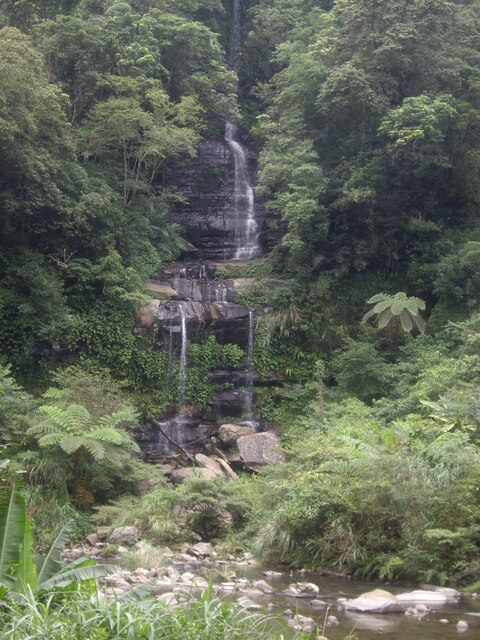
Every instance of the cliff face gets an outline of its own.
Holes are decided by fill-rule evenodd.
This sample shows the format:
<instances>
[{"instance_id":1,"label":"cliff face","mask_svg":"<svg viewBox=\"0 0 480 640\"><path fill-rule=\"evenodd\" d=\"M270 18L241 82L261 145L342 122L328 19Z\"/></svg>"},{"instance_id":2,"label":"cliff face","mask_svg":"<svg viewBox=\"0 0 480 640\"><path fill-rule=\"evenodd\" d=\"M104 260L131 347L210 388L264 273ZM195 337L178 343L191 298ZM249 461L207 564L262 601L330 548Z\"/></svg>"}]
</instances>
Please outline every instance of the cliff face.
<instances>
[{"instance_id":1,"label":"cliff face","mask_svg":"<svg viewBox=\"0 0 480 640\"><path fill-rule=\"evenodd\" d=\"M238 197L235 192L235 160L231 149L225 140L203 142L199 147L197 156L174 170L172 180L180 194L184 197L185 201L176 205L169 213L169 220L181 226L184 230L185 237L197 250L190 256L202 261L220 261L234 258L238 247ZM261 246L265 235L265 213L261 203L255 201L255 215L258 231L258 241ZM256 159L252 154L247 152L248 170L253 184L256 170Z\"/></svg>"}]
</instances>

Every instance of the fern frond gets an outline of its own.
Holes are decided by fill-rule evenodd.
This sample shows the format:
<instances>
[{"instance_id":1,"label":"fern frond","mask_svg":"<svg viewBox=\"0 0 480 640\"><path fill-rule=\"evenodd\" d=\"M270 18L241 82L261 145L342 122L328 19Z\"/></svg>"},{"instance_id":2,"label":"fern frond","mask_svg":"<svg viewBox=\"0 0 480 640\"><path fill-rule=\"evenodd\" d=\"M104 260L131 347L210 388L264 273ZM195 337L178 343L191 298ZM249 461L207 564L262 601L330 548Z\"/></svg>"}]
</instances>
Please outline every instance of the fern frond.
<instances>
[{"instance_id":1,"label":"fern frond","mask_svg":"<svg viewBox=\"0 0 480 640\"><path fill-rule=\"evenodd\" d=\"M424 319L419 315L418 315L413 318L413 319L419 331L422 333L424 332L426 327L426 323Z\"/></svg>"},{"instance_id":2,"label":"fern frond","mask_svg":"<svg viewBox=\"0 0 480 640\"><path fill-rule=\"evenodd\" d=\"M367 299L367 304L376 304L376 303L385 301L388 297L389 299L391 297L387 294L383 293L380 293L373 296L368 300Z\"/></svg>"},{"instance_id":3,"label":"fern frond","mask_svg":"<svg viewBox=\"0 0 480 640\"><path fill-rule=\"evenodd\" d=\"M59 425L49 422L41 422L31 427L27 431L27 435L36 436L40 435L44 435L52 433L56 433L58 431Z\"/></svg>"},{"instance_id":4,"label":"fern frond","mask_svg":"<svg viewBox=\"0 0 480 640\"><path fill-rule=\"evenodd\" d=\"M40 447L44 447L60 445L59 444L65 434L56 432L57 433L50 433L43 436L38 439L38 443Z\"/></svg>"},{"instance_id":5,"label":"fern frond","mask_svg":"<svg viewBox=\"0 0 480 640\"><path fill-rule=\"evenodd\" d=\"M64 452L70 455L75 452L83 446L84 446L85 439L81 437L75 436L65 436L60 440L59 444Z\"/></svg>"},{"instance_id":6,"label":"fern frond","mask_svg":"<svg viewBox=\"0 0 480 640\"><path fill-rule=\"evenodd\" d=\"M132 410L128 409L124 409L120 411L117 411L110 416L103 416L98 420L98 424L107 427L114 428L121 424L129 425L138 422L138 415Z\"/></svg>"},{"instance_id":7,"label":"fern frond","mask_svg":"<svg viewBox=\"0 0 480 640\"><path fill-rule=\"evenodd\" d=\"M401 325L403 330L408 333L412 331L413 327L412 315L410 313L403 311L405 312L400 315L400 319Z\"/></svg>"},{"instance_id":8,"label":"fern frond","mask_svg":"<svg viewBox=\"0 0 480 640\"><path fill-rule=\"evenodd\" d=\"M82 445L95 460L98 461L104 459L105 455L105 448L103 444L93 439L84 438L82 441Z\"/></svg>"},{"instance_id":9,"label":"fern frond","mask_svg":"<svg viewBox=\"0 0 480 640\"><path fill-rule=\"evenodd\" d=\"M116 429L117 430L112 429L98 428L100 429L95 429L88 433L88 437L99 441L106 444L124 448L130 451L138 451L140 450L136 442L131 437L129 434L122 430Z\"/></svg>"},{"instance_id":10,"label":"fern frond","mask_svg":"<svg viewBox=\"0 0 480 640\"><path fill-rule=\"evenodd\" d=\"M130 437L123 431L108 427L101 427L90 430L86 435L90 438L100 441L120 446L126 444L130 443Z\"/></svg>"},{"instance_id":11,"label":"fern frond","mask_svg":"<svg viewBox=\"0 0 480 640\"><path fill-rule=\"evenodd\" d=\"M378 319L378 328L381 329L385 328L393 318L393 314L389 308L386 308L383 313L381 313Z\"/></svg>"}]
</instances>

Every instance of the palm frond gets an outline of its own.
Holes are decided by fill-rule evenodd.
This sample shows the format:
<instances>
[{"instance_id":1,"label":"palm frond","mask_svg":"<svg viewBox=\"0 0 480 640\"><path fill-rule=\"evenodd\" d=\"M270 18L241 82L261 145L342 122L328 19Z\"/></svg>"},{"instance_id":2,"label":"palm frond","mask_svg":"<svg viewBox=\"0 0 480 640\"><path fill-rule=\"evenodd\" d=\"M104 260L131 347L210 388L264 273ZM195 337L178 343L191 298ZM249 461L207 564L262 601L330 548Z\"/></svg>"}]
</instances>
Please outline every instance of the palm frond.
<instances>
[{"instance_id":1,"label":"palm frond","mask_svg":"<svg viewBox=\"0 0 480 640\"><path fill-rule=\"evenodd\" d=\"M131 603L135 602L140 601L149 596L155 591L158 585L156 580L151 580L143 584L138 585L121 595L117 600L123 603Z\"/></svg>"},{"instance_id":2,"label":"palm frond","mask_svg":"<svg viewBox=\"0 0 480 640\"><path fill-rule=\"evenodd\" d=\"M24 532L26 520L25 498L19 488L20 481L16 479L11 486L4 486L0 492L0 583L8 587L15 583L15 578L13 574L14 567L18 567L20 562L20 551L24 542Z\"/></svg>"},{"instance_id":3,"label":"palm frond","mask_svg":"<svg viewBox=\"0 0 480 640\"><path fill-rule=\"evenodd\" d=\"M45 557L40 558L37 565L38 575L38 582L39 584L46 581L59 572L62 567L62 563L61 552L68 541L73 525L72 521L68 521L60 531L50 548Z\"/></svg>"},{"instance_id":4,"label":"palm frond","mask_svg":"<svg viewBox=\"0 0 480 640\"><path fill-rule=\"evenodd\" d=\"M95 565L91 566L79 567L64 571L59 574L52 577L44 582L37 585L35 591L49 590L55 588L64 588L75 582L82 582L90 580L95 580L113 574L116 570L116 568L110 565Z\"/></svg>"}]
</instances>

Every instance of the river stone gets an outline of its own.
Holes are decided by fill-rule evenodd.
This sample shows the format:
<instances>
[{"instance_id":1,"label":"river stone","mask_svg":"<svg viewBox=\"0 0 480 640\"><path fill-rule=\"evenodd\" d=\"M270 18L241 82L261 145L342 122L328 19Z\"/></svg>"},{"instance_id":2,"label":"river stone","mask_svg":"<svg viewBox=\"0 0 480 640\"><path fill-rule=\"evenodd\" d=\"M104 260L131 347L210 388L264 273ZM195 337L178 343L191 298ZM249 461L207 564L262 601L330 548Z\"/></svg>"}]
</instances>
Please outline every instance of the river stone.
<instances>
[{"instance_id":1,"label":"river stone","mask_svg":"<svg viewBox=\"0 0 480 640\"><path fill-rule=\"evenodd\" d=\"M97 527L96 532L97 537L99 541L103 541L107 539L110 531L110 528L106 526L99 526L101 527Z\"/></svg>"},{"instance_id":2,"label":"river stone","mask_svg":"<svg viewBox=\"0 0 480 640\"><path fill-rule=\"evenodd\" d=\"M312 618L297 614L295 617L288 620L288 625L294 629L299 631L306 632L311 632L315 626L315 622Z\"/></svg>"},{"instance_id":3,"label":"river stone","mask_svg":"<svg viewBox=\"0 0 480 640\"><path fill-rule=\"evenodd\" d=\"M270 432L264 432L241 437L237 440L237 444L240 455L245 465L253 469L262 465L283 463L285 460L278 437L274 434Z\"/></svg>"},{"instance_id":4,"label":"river stone","mask_svg":"<svg viewBox=\"0 0 480 640\"><path fill-rule=\"evenodd\" d=\"M91 546L95 546L98 542L99 541L98 536L96 533L92 533L86 537L86 540Z\"/></svg>"},{"instance_id":5,"label":"river stone","mask_svg":"<svg viewBox=\"0 0 480 640\"><path fill-rule=\"evenodd\" d=\"M282 593L287 596L291 597L300 598L309 598L317 596L319 593L319 587L312 583L302 582L290 584Z\"/></svg>"},{"instance_id":6,"label":"river stone","mask_svg":"<svg viewBox=\"0 0 480 640\"><path fill-rule=\"evenodd\" d=\"M189 548L188 552L192 553L196 556L201 556L206 557L211 556L214 550L212 544L207 542L199 542Z\"/></svg>"},{"instance_id":7,"label":"river stone","mask_svg":"<svg viewBox=\"0 0 480 640\"><path fill-rule=\"evenodd\" d=\"M179 603L176 594L172 592L168 592L161 595L157 596L156 595L156 599L164 604L170 608L172 608L177 607Z\"/></svg>"},{"instance_id":8,"label":"river stone","mask_svg":"<svg viewBox=\"0 0 480 640\"><path fill-rule=\"evenodd\" d=\"M205 455L198 452L195 456L195 460L199 467L211 470L215 473L217 477L224 477L223 471L221 467L216 460L212 459Z\"/></svg>"},{"instance_id":9,"label":"river stone","mask_svg":"<svg viewBox=\"0 0 480 640\"><path fill-rule=\"evenodd\" d=\"M436 591L416 590L415 591L398 594L396 597L398 602L406 605L425 604L444 604L449 601L449 597L444 593Z\"/></svg>"},{"instance_id":10,"label":"river stone","mask_svg":"<svg viewBox=\"0 0 480 640\"><path fill-rule=\"evenodd\" d=\"M310 606L315 609L322 609L328 606L326 602L322 600L316 599L314 599L310 601Z\"/></svg>"},{"instance_id":11,"label":"river stone","mask_svg":"<svg viewBox=\"0 0 480 640\"><path fill-rule=\"evenodd\" d=\"M219 465L222 469L225 475L228 479L232 481L236 481L240 479L239 478L238 475L234 472L228 463L220 458L215 458L215 460Z\"/></svg>"},{"instance_id":12,"label":"river stone","mask_svg":"<svg viewBox=\"0 0 480 640\"><path fill-rule=\"evenodd\" d=\"M258 604L253 601L247 597L245 596L240 596L242 597L238 598L237 603L244 609L251 611L260 610L262 606Z\"/></svg>"},{"instance_id":13,"label":"river stone","mask_svg":"<svg viewBox=\"0 0 480 640\"><path fill-rule=\"evenodd\" d=\"M264 580L258 580L253 583L253 587L261 591L266 594L270 594L274 592L274 588Z\"/></svg>"},{"instance_id":14,"label":"river stone","mask_svg":"<svg viewBox=\"0 0 480 640\"><path fill-rule=\"evenodd\" d=\"M232 424L224 424L219 427L218 437L221 443L225 446L231 446L235 445L237 441L240 437L245 436L251 435L254 433L254 429L252 427L248 426Z\"/></svg>"},{"instance_id":15,"label":"river stone","mask_svg":"<svg viewBox=\"0 0 480 640\"><path fill-rule=\"evenodd\" d=\"M122 544L132 545L136 543L141 537L141 533L139 529L135 527L131 526L124 526L114 530L110 537L110 542L113 544Z\"/></svg>"},{"instance_id":16,"label":"river stone","mask_svg":"<svg viewBox=\"0 0 480 640\"><path fill-rule=\"evenodd\" d=\"M264 571L263 574L265 577L272 578L277 578L282 576L283 574L283 572L273 571Z\"/></svg>"},{"instance_id":17,"label":"river stone","mask_svg":"<svg viewBox=\"0 0 480 640\"><path fill-rule=\"evenodd\" d=\"M375 589L374 591L367 592L352 600L347 600L344 604L345 610L362 612L363 613L374 613L397 612L403 611L404 608L394 595L387 591L379 589Z\"/></svg>"},{"instance_id":18,"label":"river stone","mask_svg":"<svg viewBox=\"0 0 480 640\"><path fill-rule=\"evenodd\" d=\"M444 595L451 601L455 601L461 599L462 595L458 590L452 588L446 587L435 587L434 586L433 591L440 593Z\"/></svg>"},{"instance_id":19,"label":"river stone","mask_svg":"<svg viewBox=\"0 0 480 640\"><path fill-rule=\"evenodd\" d=\"M195 469L187 467L188 468L183 468L177 469L173 471L170 477L173 484L177 485L182 483L186 479L195 477L198 473L203 478L209 480L213 479L218 477L217 473L212 470L208 468L199 468Z\"/></svg>"}]
</instances>

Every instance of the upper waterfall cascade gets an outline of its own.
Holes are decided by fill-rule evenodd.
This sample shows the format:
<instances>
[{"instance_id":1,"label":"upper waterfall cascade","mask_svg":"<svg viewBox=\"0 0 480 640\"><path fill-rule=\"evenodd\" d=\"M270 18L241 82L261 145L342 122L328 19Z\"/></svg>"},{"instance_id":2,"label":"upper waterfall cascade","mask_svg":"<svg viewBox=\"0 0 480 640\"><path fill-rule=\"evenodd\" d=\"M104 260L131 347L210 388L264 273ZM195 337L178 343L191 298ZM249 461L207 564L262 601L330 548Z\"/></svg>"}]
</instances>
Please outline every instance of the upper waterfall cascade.
<instances>
[{"instance_id":1,"label":"upper waterfall cascade","mask_svg":"<svg viewBox=\"0 0 480 640\"><path fill-rule=\"evenodd\" d=\"M235 279L218 278L218 263L233 261L248 261L262 255L260 240L264 223L264 211L256 204L254 190L254 160L242 142L240 128L235 122L226 121L223 141L206 141L200 146L198 155L178 177L177 185L185 197L186 205L179 206L172 214L171 220L184 228L186 237L196 249L194 259L166 266L160 273L157 280L148 282L152 289L171 298L159 302L156 329L157 345L168 353L168 379L175 386L176 404L159 424L160 428L150 450L152 455L174 455L179 452L175 444L192 449L199 445L224 418L236 419L256 427L254 408L254 383L259 379L254 369L255 310L236 302ZM206 335L214 335L217 342L223 345L236 344L245 351L245 356L235 370L215 370L208 373L208 381L217 386L208 408L189 405L188 391L189 371L189 344L202 339ZM229 61L230 68L238 73L241 41L241 0L233 0Z\"/></svg>"},{"instance_id":2,"label":"upper waterfall cascade","mask_svg":"<svg viewBox=\"0 0 480 640\"><path fill-rule=\"evenodd\" d=\"M235 260L256 258L260 253L260 247L258 241L258 227L255 217L255 204L254 191L249 175L246 151L238 141L238 127L230 122L226 123L225 139L231 151L234 164L234 188L233 192L235 223Z\"/></svg>"}]
</instances>

